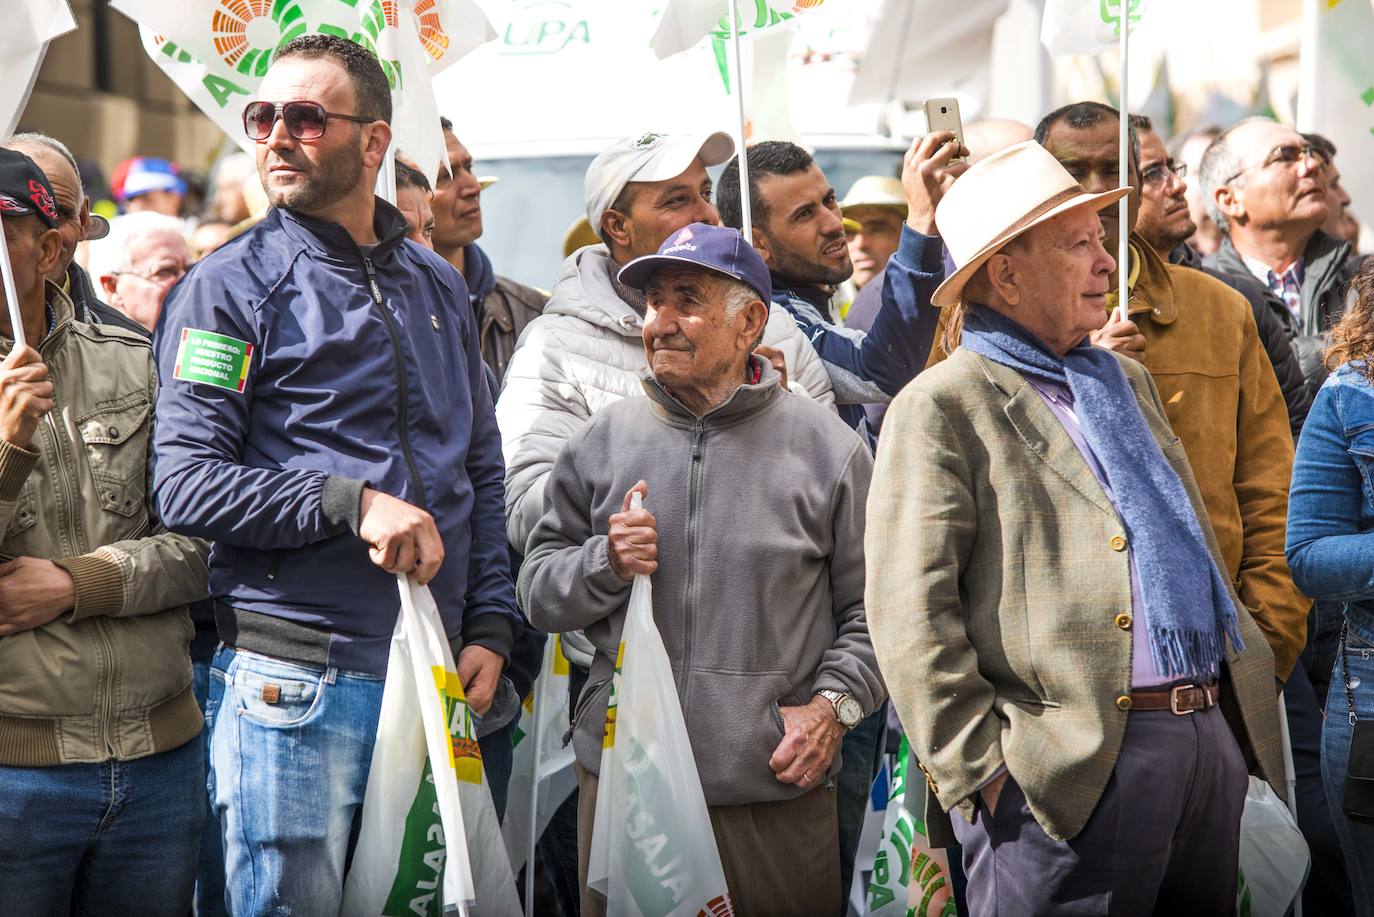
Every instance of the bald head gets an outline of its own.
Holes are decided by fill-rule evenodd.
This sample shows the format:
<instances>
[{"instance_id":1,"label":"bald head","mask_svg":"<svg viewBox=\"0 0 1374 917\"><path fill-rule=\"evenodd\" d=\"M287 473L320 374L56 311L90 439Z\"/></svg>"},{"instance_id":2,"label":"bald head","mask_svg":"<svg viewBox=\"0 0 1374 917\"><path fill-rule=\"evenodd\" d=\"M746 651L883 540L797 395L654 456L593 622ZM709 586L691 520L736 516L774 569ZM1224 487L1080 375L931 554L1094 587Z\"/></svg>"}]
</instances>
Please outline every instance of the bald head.
<instances>
[{"instance_id":1,"label":"bald head","mask_svg":"<svg viewBox=\"0 0 1374 917\"><path fill-rule=\"evenodd\" d=\"M987 118L974 121L965 126L964 141L970 152L969 163L974 164L988 156L1021 142L1032 140L1032 129L1026 124L1011 119Z\"/></svg>"},{"instance_id":2,"label":"bald head","mask_svg":"<svg viewBox=\"0 0 1374 917\"><path fill-rule=\"evenodd\" d=\"M32 159L47 178L51 186L59 218L59 229L62 239L62 257L47 278L60 284L74 257L77 245L86 238L90 223L89 207L82 188L79 175L64 147L54 141L49 142L37 135L20 134L5 144L5 148L20 152Z\"/></svg>"}]
</instances>

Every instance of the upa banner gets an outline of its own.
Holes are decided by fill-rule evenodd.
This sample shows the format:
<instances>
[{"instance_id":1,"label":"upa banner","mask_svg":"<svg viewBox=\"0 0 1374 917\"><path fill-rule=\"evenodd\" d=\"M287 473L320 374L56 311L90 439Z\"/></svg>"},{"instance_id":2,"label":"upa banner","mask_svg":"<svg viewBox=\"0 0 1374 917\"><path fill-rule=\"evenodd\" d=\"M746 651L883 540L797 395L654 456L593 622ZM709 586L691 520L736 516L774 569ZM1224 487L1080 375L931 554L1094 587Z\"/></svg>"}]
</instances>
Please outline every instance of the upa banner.
<instances>
[{"instance_id":1,"label":"upa banner","mask_svg":"<svg viewBox=\"0 0 1374 917\"><path fill-rule=\"evenodd\" d=\"M946 850L927 846L925 825L907 803L908 776L915 763L907 740L904 735L893 771L888 805L867 899L867 914L885 917L958 917L952 894ZM915 788L920 791L924 785L917 783Z\"/></svg>"},{"instance_id":2,"label":"upa banner","mask_svg":"<svg viewBox=\"0 0 1374 917\"><path fill-rule=\"evenodd\" d=\"M145 50L180 89L246 151L252 149L240 122L243 104L256 96L258 86L279 49L295 38L314 33L333 35L353 41L377 56L393 93L393 147L407 153L433 182L446 155L430 78L496 35L484 13L472 0L177 0L111 0L111 5L140 24Z\"/></svg>"}]
</instances>

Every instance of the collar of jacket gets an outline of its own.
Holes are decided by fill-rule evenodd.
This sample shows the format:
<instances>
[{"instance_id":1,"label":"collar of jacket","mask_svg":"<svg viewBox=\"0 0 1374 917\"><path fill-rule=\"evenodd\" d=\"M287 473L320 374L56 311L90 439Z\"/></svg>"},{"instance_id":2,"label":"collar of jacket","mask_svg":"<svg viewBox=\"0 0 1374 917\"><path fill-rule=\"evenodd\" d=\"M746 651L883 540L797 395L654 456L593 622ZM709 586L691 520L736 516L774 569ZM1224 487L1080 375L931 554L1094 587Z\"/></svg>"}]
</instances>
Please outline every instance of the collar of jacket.
<instances>
[{"instance_id":1,"label":"collar of jacket","mask_svg":"<svg viewBox=\"0 0 1374 917\"><path fill-rule=\"evenodd\" d=\"M55 320L51 328L40 342L29 342L29 346L41 351L42 347L55 338L74 320L74 307L72 301L60 286L49 280L44 280L46 304L52 308ZM12 338L0 337L5 344L4 352L7 353L14 348Z\"/></svg>"},{"instance_id":2,"label":"collar of jacket","mask_svg":"<svg viewBox=\"0 0 1374 917\"><path fill-rule=\"evenodd\" d=\"M1150 314L1154 324L1170 325L1177 319L1178 311L1169 265L1138 235L1133 234L1130 239L1130 249L1133 263L1132 268L1137 277L1129 292L1128 315Z\"/></svg>"},{"instance_id":3,"label":"collar of jacket","mask_svg":"<svg viewBox=\"0 0 1374 917\"><path fill-rule=\"evenodd\" d=\"M1202 269L1203 260L1201 254L1186 242L1182 242L1171 250L1167 259L1168 263L1176 265L1190 267L1196 269Z\"/></svg>"},{"instance_id":4,"label":"collar of jacket","mask_svg":"<svg viewBox=\"0 0 1374 917\"><path fill-rule=\"evenodd\" d=\"M747 420L765 408L776 397L781 395L780 376L769 362L751 354L750 365L758 371L758 382L743 384L721 404L699 417L684 406L653 374L650 368L645 367L639 374L644 390L653 404L655 414L669 426L681 428L726 428Z\"/></svg>"},{"instance_id":5,"label":"collar of jacket","mask_svg":"<svg viewBox=\"0 0 1374 917\"><path fill-rule=\"evenodd\" d=\"M1309 308L1319 300L1336 281L1351 252L1351 243L1332 237L1318 228L1304 248L1301 261L1303 265L1303 280L1301 288L1301 299L1304 317L1309 314Z\"/></svg>"},{"instance_id":6,"label":"collar of jacket","mask_svg":"<svg viewBox=\"0 0 1374 917\"><path fill-rule=\"evenodd\" d=\"M316 220L287 208L272 208L267 219L276 219L289 237L300 243L320 257L350 264L358 264L361 250L347 231L338 223ZM373 262L385 260L404 240L410 228L404 217L395 207L381 198L376 197L373 227L378 241L370 257Z\"/></svg>"},{"instance_id":7,"label":"collar of jacket","mask_svg":"<svg viewBox=\"0 0 1374 917\"><path fill-rule=\"evenodd\" d=\"M475 313L480 320L483 302L496 286L496 277L490 259L475 242L467 245L464 249L464 276L469 292L470 299Z\"/></svg>"},{"instance_id":8,"label":"collar of jacket","mask_svg":"<svg viewBox=\"0 0 1374 917\"><path fill-rule=\"evenodd\" d=\"M775 273L770 272L775 302L779 296L801 299L809 303L823 316L830 316L830 303L833 293L821 286L796 282Z\"/></svg>"}]
</instances>

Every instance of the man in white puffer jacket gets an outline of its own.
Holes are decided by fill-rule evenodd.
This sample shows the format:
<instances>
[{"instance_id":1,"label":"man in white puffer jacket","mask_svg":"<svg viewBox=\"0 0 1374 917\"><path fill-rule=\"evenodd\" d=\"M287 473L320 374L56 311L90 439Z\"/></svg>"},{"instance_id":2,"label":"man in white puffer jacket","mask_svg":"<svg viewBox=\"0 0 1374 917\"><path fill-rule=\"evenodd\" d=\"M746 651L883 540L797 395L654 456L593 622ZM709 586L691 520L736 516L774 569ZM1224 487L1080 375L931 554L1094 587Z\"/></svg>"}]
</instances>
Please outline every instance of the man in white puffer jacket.
<instances>
[{"instance_id":1,"label":"man in white puffer jacket","mask_svg":"<svg viewBox=\"0 0 1374 917\"><path fill-rule=\"evenodd\" d=\"M496 409L506 465L506 505L508 538L522 554L529 536L546 509L544 488L556 457L567 440L600 409L628 397L645 397L638 374L646 365L643 343L643 294L617 283L613 275L634 257L653 253L672 233L693 222L720 223L719 216L710 200L711 182L705 170L733 156L733 141L724 133L686 137L648 134L619 141L599 156L589 168L585 185L588 217L607 243L578 249L565 261L543 314L528 325L516 346ZM830 381L823 363L786 310L773 306L762 344L782 354L790 391L833 405ZM585 667L592 657L580 634L564 635L564 650L572 661Z\"/></svg>"}]
</instances>

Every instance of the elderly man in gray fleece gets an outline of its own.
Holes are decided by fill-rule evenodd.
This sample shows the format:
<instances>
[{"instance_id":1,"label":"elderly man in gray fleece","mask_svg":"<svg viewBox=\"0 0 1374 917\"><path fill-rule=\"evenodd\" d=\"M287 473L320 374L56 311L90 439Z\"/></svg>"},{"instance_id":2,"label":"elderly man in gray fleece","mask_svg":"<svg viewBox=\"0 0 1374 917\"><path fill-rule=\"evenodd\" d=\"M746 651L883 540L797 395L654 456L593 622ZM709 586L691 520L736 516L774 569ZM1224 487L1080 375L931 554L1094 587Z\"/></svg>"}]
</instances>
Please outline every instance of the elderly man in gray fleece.
<instances>
[{"instance_id":1,"label":"elderly man in gray fleece","mask_svg":"<svg viewBox=\"0 0 1374 917\"><path fill-rule=\"evenodd\" d=\"M585 884L608 693L633 575L653 575L655 618L668 652L731 896L738 914L806 914L829 910L840 894L834 780L841 737L885 698L863 610L865 505L872 465L865 443L830 410L782 390L776 370L752 353L767 321L770 283L767 267L736 230L697 223L674 234L657 253L626 264L619 280L648 294L644 338L649 366L641 378L649 398L624 400L594 415L558 456L549 484L549 509L533 533L518 589L533 624L552 633L583 628L597 651L573 724L579 783L579 854L584 916L603 913L606 903ZM644 493L644 509L630 510L631 493Z\"/></svg>"}]
</instances>

